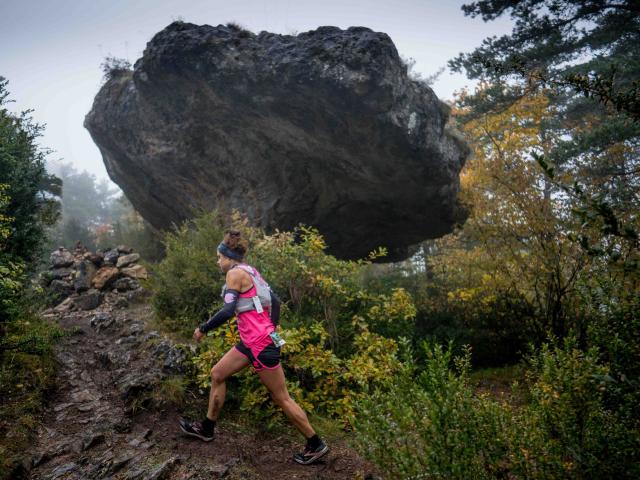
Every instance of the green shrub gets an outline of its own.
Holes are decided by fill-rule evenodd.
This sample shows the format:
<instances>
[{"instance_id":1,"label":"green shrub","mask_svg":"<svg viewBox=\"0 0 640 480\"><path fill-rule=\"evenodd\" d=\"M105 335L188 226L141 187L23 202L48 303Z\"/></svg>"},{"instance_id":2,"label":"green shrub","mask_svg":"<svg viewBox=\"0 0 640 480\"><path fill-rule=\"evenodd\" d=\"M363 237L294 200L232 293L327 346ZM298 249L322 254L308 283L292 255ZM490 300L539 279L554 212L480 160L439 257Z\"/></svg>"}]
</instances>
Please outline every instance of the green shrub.
<instances>
[{"instance_id":1,"label":"green shrub","mask_svg":"<svg viewBox=\"0 0 640 480\"><path fill-rule=\"evenodd\" d=\"M640 445L640 434L637 421L630 423L616 411L606 407L605 399L608 391L615 386L610 375L609 367L601 363L598 351L594 348L584 351L579 349L575 340L569 336L562 346L543 345L539 353L531 358L531 369L528 373L530 401L527 406L515 420L515 432L512 458L514 462L513 470L524 477L543 478L637 478L640 471L637 452Z\"/></svg>"},{"instance_id":2,"label":"green shrub","mask_svg":"<svg viewBox=\"0 0 640 480\"><path fill-rule=\"evenodd\" d=\"M637 478L640 471L637 455L640 439L637 421L630 421L617 411L607 408L605 399L612 384L608 368L600 362L597 350L581 351L570 338L562 347L546 345L530 359L530 369L527 374L528 400L525 404L514 406L474 392L468 383L469 355L456 359L456 372L451 367L451 344L447 350L437 346L426 348L427 360L420 373L412 358L405 358L393 385L387 385L357 403L354 423L358 431L355 441L361 452L392 478L580 478Z\"/></svg>"},{"instance_id":3,"label":"green shrub","mask_svg":"<svg viewBox=\"0 0 640 480\"><path fill-rule=\"evenodd\" d=\"M21 299L16 301L12 319L3 324L5 330L0 345L0 478L10 478L13 468L20 462L33 437L40 413L45 402L45 394L52 385L52 381L55 377L55 364L52 353L53 346L62 333L58 328L37 316Z\"/></svg>"},{"instance_id":4,"label":"green shrub","mask_svg":"<svg viewBox=\"0 0 640 480\"><path fill-rule=\"evenodd\" d=\"M509 418L509 409L485 396L476 396L468 383L469 354L456 360L457 373L451 369L452 347L444 348L438 345L432 347L425 344L427 360L423 371L417 374L412 358L406 358L402 369L388 389L380 389L358 402L354 421L357 431L354 439L361 452L383 469L390 478L496 478L503 472L507 441L505 433Z\"/></svg>"},{"instance_id":5,"label":"green shrub","mask_svg":"<svg viewBox=\"0 0 640 480\"><path fill-rule=\"evenodd\" d=\"M164 241L166 252L165 258L154 267L152 276L148 283L153 293L152 302L155 311L160 319L170 328L181 333L189 338L197 325L207 318L219 299L220 291L224 278L217 264L217 253L216 248L224 233L224 228L220 218L214 211L201 215L170 232L166 233Z\"/></svg>"}]
</instances>

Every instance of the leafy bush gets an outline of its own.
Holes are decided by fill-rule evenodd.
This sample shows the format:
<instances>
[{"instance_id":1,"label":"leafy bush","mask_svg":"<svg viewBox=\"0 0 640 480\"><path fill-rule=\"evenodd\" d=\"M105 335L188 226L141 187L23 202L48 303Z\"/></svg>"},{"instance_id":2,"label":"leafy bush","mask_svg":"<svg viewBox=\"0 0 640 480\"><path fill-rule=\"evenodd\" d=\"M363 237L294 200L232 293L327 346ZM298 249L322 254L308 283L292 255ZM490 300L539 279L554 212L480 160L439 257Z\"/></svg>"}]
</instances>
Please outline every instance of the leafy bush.
<instances>
[{"instance_id":1,"label":"leafy bush","mask_svg":"<svg viewBox=\"0 0 640 480\"><path fill-rule=\"evenodd\" d=\"M179 331L189 338L194 328L208 316L219 299L220 289L224 280L217 263L216 247L224 232L224 228L218 215L214 211L197 217L191 222L186 222L178 228L166 233L164 241L166 252L165 258L155 266L152 277L149 281L149 286L153 292L152 304L160 319L171 329Z\"/></svg>"},{"instance_id":2,"label":"leafy bush","mask_svg":"<svg viewBox=\"0 0 640 480\"><path fill-rule=\"evenodd\" d=\"M597 349L591 349L585 352L579 349L573 338L568 338L562 347L555 347L545 344L537 355L532 357L529 375L531 400L526 410L526 416L519 419L521 428L518 437L521 441L520 450L527 449L530 454L521 456L518 460L523 475L533 475L537 478L626 478L634 467L638 473L638 466L633 460L637 455L633 449L638 447L638 431L621 421L616 412L606 408L604 398L607 391L612 386L608 367L600 363Z\"/></svg>"},{"instance_id":3,"label":"leafy bush","mask_svg":"<svg viewBox=\"0 0 640 480\"><path fill-rule=\"evenodd\" d=\"M283 354L290 392L305 410L323 412L341 419L346 424L353 411L353 401L367 391L392 376L397 366L397 342L381 335L378 331L392 330L399 325L411 330L416 311L411 297L402 289L395 289L383 294L370 292L360 286L359 279L361 267L370 261L341 261L327 254L324 240L316 230L302 227L295 232L278 232L268 236L258 229L248 227L246 221L235 214L232 223L233 228L242 230L252 245L247 261L257 267L284 301L281 323L283 337L287 342ZM224 281L216 263L215 249L223 231L221 220L215 213L206 213L166 236L166 258L157 266L151 285L153 292L152 302L159 317L166 319L165 324L190 336L193 330L219 303L219 287ZM240 339L234 326L219 328L200 348L194 362L200 373L197 378L200 386L208 388L210 367ZM238 376L236 388L242 392L240 407L256 417L270 421L279 421L279 410L270 403L267 392L254 375L246 372Z\"/></svg>"},{"instance_id":4,"label":"leafy bush","mask_svg":"<svg viewBox=\"0 0 640 480\"><path fill-rule=\"evenodd\" d=\"M34 270L40 252L45 242L44 228L53 223L57 215L57 203L53 197L60 194L60 180L46 173L44 163L46 152L37 145L36 140L43 128L33 123L28 111L16 116L4 108L8 94L6 80L0 77L0 478L10 477L14 468L19 462L31 441L44 398L44 394L53 377L54 367L51 349L60 331L34 314L39 303L26 295L28 274Z\"/></svg>"},{"instance_id":5,"label":"leafy bush","mask_svg":"<svg viewBox=\"0 0 640 480\"><path fill-rule=\"evenodd\" d=\"M358 433L355 440L359 449L393 478L636 478L640 470L637 455L640 438L637 421L631 422L606 406L605 397L612 384L607 367L601 363L596 350L584 352L578 349L574 339L568 339L562 347L545 344L539 352L531 357L528 378L528 402L516 408L484 395L476 395L468 381L469 355L457 358L455 372L451 367L451 344L447 350L439 346L426 347L427 360L420 373L412 358L406 358L389 390L380 389L356 404L355 423Z\"/></svg>"},{"instance_id":6,"label":"leafy bush","mask_svg":"<svg viewBox=\"0 0 640 480\"><path fill-rule=\"evenodd\" d=\"M45 241L45 227L54 224L59 213L59 205L55 197L61 194L61 179L46 173L45 160L48 151L38 145L37 140L42 134L43 126L36 124L29 115L31 111L25 111L19 114L10 113L5 106L8 102L7 80L0 76L0 183L4 197L0 212L11 219L11 234L2 239L2 252L11 255L15 261L23 262L27 270L31 271L35 267Z\"/></svg>"},{"instance_id":7,"label":"leafy bush","mask_svg":"<svg viewBox=\"0 0 640 480\"><path fill-rule=\"evenodd\" d=\"M0 342L0 440L0 478L9 478L13 469L24 456L34 433L45 398L45 394L52 385L52 381L55 377L55 365L52 353L53 346L62 333L58 328L33 313L26 300L19 298L14 298L13 319L4 323L4 334Z\"/></svg>"},{"instance_id":8,"label":"leafy bush","mask_svg":"<svg viewBox=\"0 0 640 480\"><path fill-rule=\"evenodd\" d=\"M406 356L401 370L387 390L379 390L358 402L355 423L358 434L353 438L362 453L377 464L392 478L495 478L502 472L506 446L505 430L508 423L508 408L490 400L485 396L476 397L468 382L470 354L457 358L457 372L451 371L452 351L451 343L446 349L438 345L432 347L424 344L427 360L422 373L416 374L416 367L411 357Z\"/></svg>"}]
</instances>

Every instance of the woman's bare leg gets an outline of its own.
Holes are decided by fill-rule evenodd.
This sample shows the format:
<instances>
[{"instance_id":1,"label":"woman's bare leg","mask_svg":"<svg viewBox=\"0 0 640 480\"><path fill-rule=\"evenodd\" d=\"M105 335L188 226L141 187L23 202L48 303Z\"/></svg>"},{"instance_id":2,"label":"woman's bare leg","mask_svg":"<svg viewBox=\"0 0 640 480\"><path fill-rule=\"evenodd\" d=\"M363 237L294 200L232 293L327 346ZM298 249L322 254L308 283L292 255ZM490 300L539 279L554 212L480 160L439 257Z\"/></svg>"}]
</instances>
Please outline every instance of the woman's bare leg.
<instances>
[{"instance_id":1,"label":"woman's bare leg","mask_svg":"<svg viewBox=\"0 0 640 480\"><path fill-rule=\"evenodd\" d=\"M300 406L291 398L286 387L285 378L281 365L277 369L269 370L264 370L257 372L260 379L270 392L273 400L277 405L281 407L287 417L302 434L307 438L312 437L315 433L308 420L307 416Z\"/></svg>"},{"instance_id":2,"label":"woman's bare leg","mask_svg":"<svg viewBox=\"0 0 640 480\"><path fill-rule=\"evenodd\" d=\"M217 362L211 370L211 388L210 392L207 416L210 420L217 420L219 414L224 402L226 394L226 379L249 365L248 358L233 347Z\"/></svg>"}]
</instances>

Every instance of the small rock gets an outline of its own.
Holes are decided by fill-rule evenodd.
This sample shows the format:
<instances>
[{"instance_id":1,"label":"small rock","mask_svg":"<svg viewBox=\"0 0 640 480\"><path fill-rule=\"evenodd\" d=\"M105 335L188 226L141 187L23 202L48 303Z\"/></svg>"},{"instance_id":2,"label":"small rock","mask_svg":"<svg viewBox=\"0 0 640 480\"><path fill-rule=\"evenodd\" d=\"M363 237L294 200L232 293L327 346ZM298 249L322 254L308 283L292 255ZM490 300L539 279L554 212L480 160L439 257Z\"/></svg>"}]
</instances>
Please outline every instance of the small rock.
<instances>
[{"instance_id":1,"label":"small rock","mask_svg":"<svg viewBox=\"0 0 640 480\"><path fill-rule=\"evenodd\" d=\"M89 252L83 256L84 259L90 261L98 268L102 267L104 263L104 258L102 254L98 253L99 252L93 253Z\"/></svg>"},{"instance_id":2,"label":"small rock","mask_svg":"<svg viewBox=\"0 0 640 480\"><path fill-rule=\"evenodd\" d=\"M127 292L127 299L131 302L140 302L150 297L150 295L149 291L143 288L138 288L138 289Z\"/></svg>"},{"instance_id":3,"label":"small rock","mask_svg":"<svg viewBox=\"0 0 640 480\"><path fill-rule=\"evenodd\" d=\"M80 310L92 310L98 307L102 303L103 297L102 293L94 289L92 289L87 292L76 298L73 303L76 308Z\"/></svg>"},{"instance_id":4,"label":"small rock","mask_svg":"<svg viewBox=\"0 0 640 480\"><path fill-rule=\"evenodd\" d=\"M49 274L52 280L60 280L65 279L73 275L74 271L72 269L68 268L57 268L50 271Z\"/></svg>"},{"instance_id":5,"label":"small rock","mask_svg":"<svg viewBox=\"0 0 640 480\"><path fill-rule=\"evenodd\" d=\"M230 469L230 467L226 465L215 465L208 468L209 473L213 474L215 479L216 478L222 478L227 475Z\"/></svg>"},{"instance_id":6,"label":"small rock","mask_svg":"<svg viewBox=\"0 0 640 480\"><path fill-rule=\"evenodd\" d=\"M180 463L180 459L177 457L173 457L167 460L154 470L146 476L145 475L144 480L159 480L167 477L171 471L176 465Z\"/></svg>"},{"instance_id":7,"label":"small rock","mask_svg":"<svg viewBox=\"0 0 640 480\"><path fill-rule=\"evenodd\" d=\"M152 331L148 333L143 337L144 342L152 339L160 338L160 334L156 331Z\"/></svg>"},{"instance_id":8,"label":"small rock","mask_svg":"<svg viewBox=\"0 0 640 480\"><path fill-rule=\"evenodd\" d=\"M144 442L145 440L141 438L135 438L133 439L128 441L127 444L136 448Z\"/></svg>"},{"instance_id":9,"label":"small rock","mask_svg":"<svg viewBox=\"0 0 640 480\"><path fill-rule=\"evenodd\" d=\"M72 265L74 261L73 255L64 247L59 247L58 249L50 254L50 262L52 267L55 268L68 267Z\"/></svg>"},{"instance_id":10,"label":"small rock","mask_svg":"<svg viewBox=\"0 0 640 480\"><path fill-rule=\"evenodd\" d=\"M70 282L65 281L57 279L54 279L49 286L49 292L57 298L63 298L69 296L73 291L73 287Z\"/></svg>"},{"instance_id":11,"label":"small rock","mask_svg":"<svg viewBox=\"0 0 640 480\"><path fill-rule=\"evenodd\" d=\"M185 367L187 359L187 354L183 349L175 345L171 344L168 340L164 340L156 346L153 352L153 355L160 358L164 358L163 369L166 373L185 373Z\"/></svg>"},{"instance_id":12,"label":"small rock","mask_svg":"<svg viewBox=\"0 0 640 480\"><path fill-rule=\"evenodd\" d=\"M118 309L124 309L128 308L129 304L128 300L125 298L120 297L120 298L117 299L114 304L114 307Z\"/></svg>"},{"instance_id":13,"label":"small rock","mask_svg":"<svg viewBox=\"0 0 640 480\"><path fill-rule=\"evenodd\" d=\"M73 306L73 299L68 297L64 300L60 303L60 304L53 308L53 311L57 313L64 313L69 311Z\"/></svg>"},{"instance_id":14,"label":"small rock","mask_svg":"<svg viewBox=\"0 0 640 480\"><path fill-rule=\"evenodd\" d=\"M133 248L126 245L118 245L116 249L117 249L118 252L125 254L129 254L133 252Z\"/></svg>"},{"instance_id":15,"label":"small rock","mask_svg":"<svg viewBox=\"0 0 640 480\"><path fill-rule=\"evenodd\" d=\"M73 403L62 403L64 404L60 404L54 407L54 412L59 412L73 405Z\"/></svg>"},{"instance_id":16,"label":"small rock","mask_svg":"<svg viewBox=\"0 0 640 480\"><path fill-rule=\"evenodd\" d=\"M117 291L121 292L125 291L134 290L141 286L137 280L130 277L124 277L119 279L114 283L114 287L115 287Z\"/></svg>"},{"instance_id":17,"label":"small rock","mask_svg":"<svg viewBox=\"0 0 640 480\"><path fill-rule=\"evenodd\" d=\"M100 363L102 365L106 367L112 363L109 354L106 352L96 352L95 354L97 359Z\"/></svg>"},{"instance_id":18,"label":"small rock","mask_svg":"<svg viewBox=\"0 0 640 480\"><path fill-rule=\"evenodd\" d=\"M104 266L98 270L95 276L92 280L92 285L96 288L100 290L107 288L110 284L116 280L119 274L117 267L111 266Z\"/></svg>"},{"instance_id":19,"label":"small rock","mask_svg":"<svg viewBox=\"0 0 640 480\"><path fill-rule=\"evenodd\" d=\"M113 249L106 252L105 251L104 258L104 262L107 264L116 265L117 261L118 261L119 253L117 249Z\"/></svg>"},{"instance_id":20,"label":"small rock","mask_svg":"<svg viewBox=\"0 0 640 480\"><path fill-rule=\"evenodd\" d=\"M144 324L139 322L134 322L129 326L128 331L131 335L139 335L144 332Z\"/></svg>"},{"instance_id":21,"label":"small rock","mask_svg":"<svg viewBox=\"0 0 640 480\"><path fill-rule=\"evenodd\" d=\"M124 366L128 365L131 361L132 355L132 351L118 352L111 351L107 353L109 360L111 364L120 366Z\"/></svg>"},{"instance_id":22,"label":"small rock","mask_svg":"<svg viewBox=\"0 0 640 480\"><path fill-rule=\"evenodd\" d=\"M126 433L130 431L131 431L132 425L132 421L130 418L126 417L122 417L114 423L113 428L115 432L120 433Z\"/></svg>"},{"instance_id":23,"label":"small rock","mask_svg":"<svg viewBox=\"0 0 640 480\"><path fill-rule=\"evenodd\" d=\"M128 470L126 475L124 478L127 480L136 480L141 479L145 472L145 469L138 467L137 468L131 469Z\"/></svg>"},{"instance_id":24,"label":"small rock","mask_svg":"<svg viewBox=\"0 0 640 480\"><path fill-rule=\"evenodd\" d=\"M132 253L130 254L121 256L118 258L116 266L119 268L122 268L127 267L132 264L136 262L140 259L140 255L137 253Z\"/></svg>"},{"instance_id":25,"label":"small rock","mask_svg":"<svg viewBox=\"0 0 640 480\"><path fill-rule=\"evenodd\" d=\"M110 473L115 473L122 469L125 465L131 461L136 455L132 453L125 453L124 455L114 460L113 461L109 470Z\"/></svg>"},{"instance_id":26,"label":"small rock","mask_svg":"<svg viewBox=\"0 0 640 480\"><path fill-rule=\"evenodd\" d=\"M95 434L91 435L84 439L81 445L81 451L84 451L94 446L104 442L105 438L104 434L100 433L99 434Z\"/></svg>"},{"instance_id":27,"label":"small rock","mask_svg":"<svg viewBox=\"0 0 640 480\"><path fill-rule=\"evenodd\" d=\"M97 399L95 395L94 395L87 389L80 391L72 394L72 398L75 403L80 403L89 402L93 401Z\"/></svg>"},{"instance_id":28,"label":"small rock","mask_svg":"<svg viewBox=\"0 0 640 480\"><path fill-rule=\"evenodd\" d=\"M73 462L65 464L59 466L54 469L48 478L52 480L59 478L68 473L76 469L78 466L76 463Z\"/></svg>"},{"instance_id":29,"label":"small rock","mask_svg":"<svg viewBox=\"0 0 640 480\"><path fill-rule=\"evenodd\" d=\"M90 261L83 261L79 263L78 268L76 272L74 283L74 287L77 292L82 292L87 290L91 288L91 284L92 280L97 273L97 269L95 265Z\"/></svg>"},{"instance_id":30,"label":"small rock","mask_svg":"<svg viewBox=\"0 0 640 480\"><path fill-rule=\"evenodd\" d=\"M151 371L129 370L126 374L120 377L117 383L118 388L122 393L122 398L128 400L149 389L157 380L157 374L152 373Z\"/></svg>"},{"instance_id":31,"label":"small rock","mask_svg":"<svg viewBox=\"0 0 640 480\"><path fill-rule=\"evenodd\" d=\"M115 321L111 314L107 312L99 312L91 318L90 323L92 327L96 328L97 331L101 331L107 329L113 325Z\"/></svg>"},{"instance_id":32,"label":"small rock","mask_svg":"<svg viewBox=\"0 0 640 480\"><path fill-rule=\"evenodd\" d=\"M132 278L138 279L142 278L143 279L148 279L148 274L147 270L144 266L140 265L134 265L129 267L121 269L121 273Z\"/></svg>"},{"instance_id":33,"label":"small rock","mask_svg":"<svg viewBox=\"0 0 640 480\"><path fill-rule=\"evenodd\" d=\"M131 344L131 345L140 343L141 340L135 335L128 335L130 336L123 337L117 340L116 340L115 344L118 345L127 345Z\"/></svg>"}]
</instances>

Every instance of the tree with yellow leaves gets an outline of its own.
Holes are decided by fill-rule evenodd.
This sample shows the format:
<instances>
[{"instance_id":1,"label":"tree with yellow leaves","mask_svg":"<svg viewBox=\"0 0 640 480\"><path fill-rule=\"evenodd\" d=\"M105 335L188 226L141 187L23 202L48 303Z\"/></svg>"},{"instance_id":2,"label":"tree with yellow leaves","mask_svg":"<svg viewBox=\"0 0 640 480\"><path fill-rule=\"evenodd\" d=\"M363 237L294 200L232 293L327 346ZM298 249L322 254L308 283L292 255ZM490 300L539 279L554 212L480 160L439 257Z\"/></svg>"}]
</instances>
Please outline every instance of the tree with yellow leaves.
<instances>
[{"instance_id":1,"label":"tree with yellow leaves","mask_svg":"<svg viewBox=\"0 0 640 480\"><path fill-rule=\"evenodd\" d=\"M461 174L461 200L469 209L470 215L463 229L436 242L438 254L430 258L430 265L438 284L447 286L447 303L456 305L469 322L480 313L486 315L500 315L500 303L504 315L514 314L513 303L521 303L533 314L528 318L505 318L518 329L528 331L542 337L550 331L557 336L564 336L570 327L576 327L570 308L578 275L587 263L586 255L569 236L575 227L569 199L550 182L531 154L535 152L543 155L559 141L544 128L545 122L559 114L543 93L521 99L502 112L483 115L463 124L462 129L473 149L473 154Z\"/></svg>"}]
</instances>

